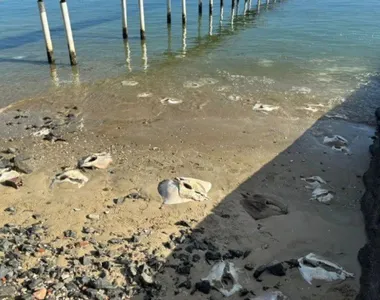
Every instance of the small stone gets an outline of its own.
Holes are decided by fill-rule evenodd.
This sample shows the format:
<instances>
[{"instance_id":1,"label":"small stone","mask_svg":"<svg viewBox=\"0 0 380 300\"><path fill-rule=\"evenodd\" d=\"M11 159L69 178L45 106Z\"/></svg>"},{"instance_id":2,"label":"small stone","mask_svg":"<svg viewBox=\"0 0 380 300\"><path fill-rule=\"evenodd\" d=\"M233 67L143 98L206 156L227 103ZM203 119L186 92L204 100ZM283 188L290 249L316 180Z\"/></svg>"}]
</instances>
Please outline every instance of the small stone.
<instances>
[{"instance_id":1,"label":"small stone","mask_svg":"<svg viewBox=\"0 0 380 300\"><path fill-rule=\"evenodd\" d=\"M190 273L192 265L179 265L178 267L177 265L176 271L178 274L183 275L190 275Z\"/></svg>"},{"instance_id":2,"label":"small stone","mask_svg":"<svg viewBox=\"0 0 380 300\"><path fill-rule=\"evenodd\" d=\"M4 151L4 153L9 154L15 154L17 151L17 149L12 147L9 147L8 149Z\"/></svg>"},{"instance_id":3,"label":"small stone","mask_svg":"<svg viewBox=\"0 0 380 300\"><path fill-rule=\"evenodd\" d=\"M244 252L243 259L244 259L248 257L251 253L253 251L249 250L247 250Z\"/></svg>"},{"instance_id":4,"label":"small stone","mask_svg":"<svg viewBox=\"0 0 380 300\"><path fill-rule=\"evenodd\" d=\"M47 294L47 289L45 288L41 288L43 289L40 289L33 293L34 298L37 300L41 300L45 299Z\"/></svg>"},{"instance_id":5,"label":"small stone","mask_svg":"<svg viewBox=\"0 0 380 300\"><path fill-rule=\"evenodd\" d=\"M72 230L68 230L64 231L64 236L68 238L76 238L77 236L76 232Z\"/></svg>"},{"instance_id":6,"label":"small stone","mask_svg":"<svg viewBox=\"0 0 380 300\"><path fill-rule=\"evenodd\" d=\"M286 270L282 263L276 263L278 264L274 264L267 267L267 270L272 274L276 276L285 276L286 274Z\"/></svg>"},{"instance_id":7,"label":"small stone","mask_svg":"<svg viewBox=\"0 0 380 300\"><path fill-rule=\"evenodd\" d=\"M107 270L110 270L111 267L111 263L109 261L106 261L102 262L102 267Z\"/></svg>"},{"instance_id":8,"label":"small stone","mask_svg":"<svg viewBox=\"0 0 380 300\"><path fill-rule=\"evenodd\" d=\"M96 214L90 214L86 216L88 217L87 218L91 220L100 220L100 216Z\"/></svg>"},{"instance_id":9,"label":"small stone","mask_svg":"<svg viewBox=\"0 0 380 300\"><path fill-rule=\"evenodd\" d=\"M205 258L207 262L209 260L214 261L221 260L222 257L220 252L214 252L208 251L205 254Z\"/></svg>"},{"instance_id":10,"label":"small stone","mask_svg":"<svg viewBox=\"0 0 380 300\"><path fill-rule=\"evenodd\" d=\"M95 232L95 229L91 227L83 227L82 232L86 234L91 234Z\"/></svg>"},{"instance_id":11,"label":"small stone","mask_svg":"<svg viewBox=\"0 0 380 300\"><path fill-rule=\"evenodd\" d=\"M136 192L132 193L131 193L126 196L126 198L135 200L142 199L146 199L138 193Z\"/></svg>"},{"instance_id":12,"label":"small stone","mask_svg":"<svg viewBox=\"0 0 380 300\"><path fill-rule=\"evenodd\" d=\"M192 285L191 281L189 279L183 282L178 285L178 288L185 288L189 290L191 289Z\"/></svg>"},{"instance_id":13,"label":"small stone","mask_svg":"<svg viewBox=\"0 0 380 300\"><path fill-rule=\"evenodd\" d=\"M169 242L165 242L164 241L163 246L168 249L172 249L172 244Z\"/></svg>"},{"instance_id":14,"label":"small stone","mask_svg":"<svg viewBox=\"0 0 380 300\"><path fill-rule=\"evenodd\" d=\"M199 261L201 258L201 256L197 254L194 254L192 257L192 261L195 263Z\"/></svg>"},{"instance_id":15,"label":"small stone","mask_svg":"<svg viewBox=\"0 0 380 300\"><path fill-rule=\"evenodd\" d=\"M123 240L121 239L113 238L109 240L108 243L113 244L119 244L123 243Z\"/></svg>"},{"instance_id":16,"label":"small stone","mask_svg":"<svg viewBox=\"0 0 380 300\"><path fill-rule=\"evenodd\" d=\"M182 220L175 223L176 226L181 226L190 228L191 227L186 221Z\"/></svg>"},{"instance_id":17,"label":"small stone","mask_svg":"<svg viewBox=\"0 0 380 300\"><path fill-rule=\"evenodd\" d=\"M33 219L37 219L41 218L41 215L39 214L33 214L32 217Z\"/></svg>"},{"instance_id":18,"label":"small stone","mask_svg":"<svg viewBox=\"0 0 380 300\"><path fill-rule=\"evenodd\" d=\"M81 264L84 265L88 265L92 264L92 260L91 257L87 256L84 256L79 259Z\"/></svg>"},{"instance_id":19,"label":"small stone","mask_svg":"<svg viewBox=\"0 0 380 300\"><path fill-rule=\"evenodd\" d=\"M116 198L112 201L117 205L119 205L124 203L126 199L126 197L124 196L122 197Z\"/></svg>"},{"instance_id":20,"label":"small stone","mask_svg":"<svg viewBox=\"0 0 380 300\"><path fill-rule=\"evenodd\" d=\"M25 161L26 159L23 157L19 155L13 159L13 161L15 170L26 174L31 174L33 171L30 167Z\"/></svg>"},{"instance_id":21,"label":"small stone","mask_svg":"<svg viewBox=\"0 0 380 300\"><path fill-rule=\"evenodd\" d=\"M185 248L185 252L186 251L191 254L195 248L194 245L189 245Z\"/></svg>"},{"instance_id":22,"label":"small stone","mask_svg":"<svg viewBox=\"0 0 380 300\"><path fill-rule=\"evenodd\" d=\"M249 263L245 265L244 268L249 271L255 270L254 269L254 265L250 263Z\"/></svg>"},{"instance_id":23,"label":"small stone","mask_svg":"<svg viewBox=\"0 0 380 300\"><path fill-rule=\"evenodd\" d=\"M198 282L195 284L195 289L205 294L209 294L211 290L211 285L209 281L205 280Z\"/></svg>"},{"instance_id":24,"label":"small stone","mask_svg":"<svg viewBox=\"0 0 380 300\"><path fill-rule=\"evenodd\" d=\"M88 285L86 284L90 283L91 280L92 279L86 276L83 276L79 278L78 281L79 283L83 285Z\"/></svg>"},{"instance_id":25,"label":"small stone","mask_svg":"<svg viewBox=\"0 0 380 300\"><path fill-rule=\"evenodd\" d=\"M6 212L15 213L16 212L16 208L14 207L9 207L4 210Z\"/></svg>"},{"instance_id":26,"label":"small stone","mask_svg":"<svg viewBox=\"0 0 380 300\"><path fill-rule=\"evenodd\" d=\"M27 287L28 287L29 290L34 290L43 284L43 280L41 279L37 279L33 280L29 283Z\"/></svg>"},{"instance_id":27,"label":"small stone","mask_svg":"<svg viewBox=\"0 0 380 300\"><path fill-rule=\"evenodd\" d=\"M240 294L239 292L240 297L244 297L244 296L248 295L249 291L247 289L243 288L244 289L240 290Z\"/></svg>"},{"instance_id":28,"label":"small stone","mask_svg":"<svg viewBox=\"0 0 380 300\"><path fill-rule=\"evenodd\" d=\"M17 293L15 288L11 286L0 286L0 299L4 299L13 298L16 294Z\"/></svg>"},{"instance_id":29,"label":"small stone","mask_svg":"<svg viewBox=\"0 0 380 300\"><path fill-rule=\"evenodd\" d=\"M178 256L178 259L184 262L188 262L190 258L189 259L189 255L184 253L180 253Z\"/></svg>"},{"instance_id":30,"label":"small stone","mask_svg":"<svg viewBox=\"0 0 380 300\"><path fill-rule=\"evenodd\" d=\"M103 278L99 278L95 280L90 282L91 287L95 288L96 289L110 289L114 287L112 285L107 279Z\"/></svg>"},{"instance_id":31,"label":"small stone","mask_svg":"<svg viewBox=\"0 0 380 300\"><path fill-rule=\"evenodd\" d=\"M235 250L229 249L231 250L228 250L230 254L231 254L233 258L239 258L243 256L244 254L244 252L240 250Z\"/></svg>"}]
</instances>

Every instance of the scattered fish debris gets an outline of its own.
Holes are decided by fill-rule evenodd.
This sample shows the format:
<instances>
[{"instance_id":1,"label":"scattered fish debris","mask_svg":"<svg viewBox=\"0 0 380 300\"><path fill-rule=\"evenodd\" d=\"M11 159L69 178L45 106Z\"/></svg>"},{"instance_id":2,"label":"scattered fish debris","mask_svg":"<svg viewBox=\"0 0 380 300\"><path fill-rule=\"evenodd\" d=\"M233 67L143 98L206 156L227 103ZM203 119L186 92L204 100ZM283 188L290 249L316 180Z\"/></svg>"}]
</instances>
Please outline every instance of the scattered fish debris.
<instances>
[{"instance_id":1,"label":"scattered fish debris","mask_svg":"<svg viewBox=\"0 0 380 300\"><path fill-rule=\"evenodd\" d=\"M341 267L313 253L311 253L298 259L299 265L299 270L303 278L310 284L312 284L312 280L316 279L319 280L331 281L340 280L344 280L347 278L354 278L354 274L346 271Z\"/></svg>"},{"instance_id":2,"label":"scattered fish debris","mask_svg":"<svg viewBox=\"0 0 380 300\"><path fill-rule=\"evenodd\" d=\"M153 94L149 92L142 92L144 93L140 93L136 96L139 98L145 98L152 97Z\"/></svg>"},{"instance_id":3,"label":"scattered fish debris","mask_svg":"<svg viewBox=\"0 0 380 300\"><path fill-rule=\"evenodd\" d=\"M1 184L13 187L16 189L17 189L23 185L23 183L19 173L17 171L13 170L10 168L3 168L5 169L0 169L0 182Z\"/></svg>"},{"instance_id":4,"label":"scattered fish debris","mask_svg":"<svg viewBox=\"0 0 380 300\"><path fill-rule=\"evenodd\" d=\"M263 104L259 102L253 106L253 110L255 111L266 112L271 112L279 109L279 106L276 106L267 104Z\"/></svg>"},{"instance_id":5,"label":"scattered fish debris","mask_svg":"<svg viewBox=\"0 0 380 300\"><path fill-rule=\"evenodd\" d=\"M310 201L311 200L316 200L321 203L328 204L332 201L334 197L334 193L331 191L324 188L322 188L322 186L327 184L325 180L318 176L312 176L307 178L303 178L301 179L307 183L307 184L306 188L309 189L313 190L312 193Z\"/></svg>"},{"instance_id":6,"label":"scattered fish debris","mask_svg":"<svg viewBox=\"0 0 380 300\"><path fill-rule=\"evenodd\" d=\"M337 135L332 136L331 138L327 136L324 137L323 144L326 145L330 147L334 150L346 153L350 153L350 151L348 147L348 141L344 137Z\"/></svg>"},{"instance_id":7,"label":"scattered fish debris","mask_svg":"<svg viewBox=\"0 0 380 300\"><path fill-rule=\"evenodd\" d=\"M283 200L279 197L274 195L266 194L253 194L246 192L248 193L242 193L243 198L240 203L250 216L256 220L264 219L273 216L277 215L288 214L288 208L284 203L283 205Z\"/></svg>"},{"instance_id":8,"label":"scattered fish debris","mask_svg":"<svg viewBox=\"0 0 380 300\"><path fill-rule=\"evenodd\" d=\"M274 261L268 264L264 265L263 265L259 267L255 270L254 275L253 275L256 280L259 280L260 276L266 271L267 271L273 275L278 276L285 276L286 274L286 269L283 262Z\"/></svg>"},{"instance_id":9,"label":"scattered fish debris","mask_svg":"<svg viewBox=\"0 0 380 300\"><path fill-rule=\"evenodd\" d=\"M163 205L164 204L175 204L188 202L193 201L202 201L209 200L207 193L211 190L212 184L208 182L197 179L184 177L177 177L172 180L165 180L159 183L158 187L158 191L164 201Z\"/></svg>"},{"instance_id":10,"label":"scattered fish debris","mask_svg":"<svg viewBox=\"0 0 380 300\"><path fill-rule=\"evenodd\" d=\"M121 82L122 86L137 86L139 83L137 81L129 80L125 80Z\"/></svg>"},{"instance_id":11,"label":"scattered fish debris","mask_svg":"<svg viewBox=\"0 0 380 300\"><path fill-rule=\"evenodd\" d=\"M247 298L250 300L289 300L289 298L280 291L269 291L271 292L266 292L263 294L253 298Z\"/></svg>"},{"instance_id":12,"label":"scattered fish debris","mask_svg":"<svg viewBox=\"0 0 380 300\"><path fill-rule=\"evenodd\" d=\"M201 281L207 282L208 281L213 288L217 290L221 293L226 297L230 296L241 290L243 287L239 284L238 279L238 275L233 263L231 262L222 261L215 264L212 268L208 276ZM233 285L229 290L224 286L224 282L227 282Z\"/></svg>"},{"instance_id":13,"label":"scattered fish debris","mask_svg":"<svg viewBox=\"0 0 380 300\"><path fill-rule=\"evenodd\" d=\"M161 103L166 105L167 104L171 104L176 105L174 104L179 104L183 103L183 100L172 98L167 97L160 100Z\"/></svg>"},{"instance_id":14,"label":"scattered fish debris","mask_svg":"<svg viewBox=\"0 0 380 300\"><path fill-rule=\"evenodd\" d=\"M95 153L90 155L83 158L78 161L78 168L82 169L83 168L90 168L105 169L112 163L112 159L111 154L104 152L100 153Z\"/></svg>"},{"instance_id":15,"label":"scattered fish debris","mask_svg":"<svg viewBox=\"0 0 380 300\"><path fill-rule=\"evenodd\" d=\"M43 128L31 134L34 136L39 137L45 136L49 134L50 134L50 129L48 128Z\"/></svg>"},{"instance_id":16,"label":"scattered fish debris","mask_svg":"<svg viewBox=\"0 0 380 300\"><path fill-rule=\"evenodd\" d=\"M56 175L52 181L51 186L50 184L51 189L54 185L54 184L58 183L58 184L67 182L70 183L78 185L79 188L83 187L88 181L89 179L78 170L77 169L73 169L71 170L67 170L63 172Z\"/></svg>"}]
</instances>

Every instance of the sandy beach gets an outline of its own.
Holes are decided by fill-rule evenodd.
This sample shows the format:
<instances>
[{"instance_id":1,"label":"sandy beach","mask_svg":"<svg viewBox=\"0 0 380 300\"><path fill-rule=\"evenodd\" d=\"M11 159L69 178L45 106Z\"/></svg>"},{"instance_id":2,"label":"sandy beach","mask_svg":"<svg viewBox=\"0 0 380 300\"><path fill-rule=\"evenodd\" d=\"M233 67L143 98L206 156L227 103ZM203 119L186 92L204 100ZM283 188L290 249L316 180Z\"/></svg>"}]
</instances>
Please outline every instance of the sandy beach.
<instances>
[{"instance_id":1,"label":"sandy beach","mask_svg":"<svg viewBox=\"0 0 380 300\"><path fill-rule=\"evenodd\" d=\"M107 81L74 89L64 88L40 97L18 102L1 112L0 117L2 132L1 149L7 159L19 154L30 157L26 162L34 172L22 175L23 185L17 189L0 185L0 227L10 223L25 227L38 222L48 227L43 241L68 250L59 255L45 252L47 259L74 271L72 261L92 252L98 243L104 243L118 254L127 253L132 261L142 262L152 253L170 267L155 275L155 280L163 287L151 298L144 298L144 290L138 295L130 295L134 299L223 299L222 294L214 289L208 296L200 292L191 293L195 283L207 276L212 266L205 261L204 252L196 250L190 255L199 254L200 260L192 266L189 274L179 274L173 266L179 263L177 253L186 253L182 244L164 245L172 239L171 233L178 237L182 228L174 223L185 220L193 230L204 232L202 236L216 246L219 252L224 253L231 249L251 251L246 258L233 260L239 275L239 284L258 295L268 290L279 290L292 299L354 299L359 290L360 268L356 258L359 249L365 242L364 227L359 202L364 190L361 177L368 167L369 157L368 147L372 143L373 127L336 118L323 117L326 112L300 113L285 105L271 112L253 111L254 99L245 99L237 105L230 101L218 102L209 87L186 92L181 99L183 103L173 104L161 100L170 96L166 86L155 86L154 76L135 86L121 84L122 80ZM255 268L271 262L300 258L311 252L321 255L355 274L355 278L330 283L316 280L311 286L301 276L297 268L288 270L285 276L280 277L264 273L258 282L244 266L251 263ZM193 177L211 182L213 186L209 194L210 200L161 207L162 200L156 188L160 181L179 176ZM106 151L112 154L113 163L106 170L89 170L84 173L90 180L82 187L68 183L50 186L52 179L66 167L75 167L79 159L87 155ZM247 193L268 193L278 196L288 207L289 213L254 221L241 204L242 194ZM311 193L303 179L312 176L321 176L334 197L329 205L311 199ZM58 125L56 133L66 141L47 141L32 133L38 131L48 121ZM335 150L323 143L324 138L339 135L347 139L349 153ZM125 287L129 282L115 262L115 270L107 270L106 277L117 286ZM26 255L23 268L29 269L41 263L40 255ZM139 234L139 243L126 242L114 245L108 241L115 238L126 239ZM69 299L69 296L58 297L64 290L53 290L51 283L47 288L51 299ZM140 199L127 199L121 204L114 204L115 199L138 192ZM191 289L177 286L187 280L191 282ZM67 230L75 231L75 237L64 237ZM83 239L91 242L81 246L72 246ZM238 292L228 299L245 299ZM93 233L83 233L83 227L92 227ZM117 254L113 253L108 258L113 265ZM98 215L100 219L90 220L88 214ZM341 107L328 112L330 115L340 111ZM6 210L10 207L14 208L14 213Z\"/></svg>"}]
</instances>

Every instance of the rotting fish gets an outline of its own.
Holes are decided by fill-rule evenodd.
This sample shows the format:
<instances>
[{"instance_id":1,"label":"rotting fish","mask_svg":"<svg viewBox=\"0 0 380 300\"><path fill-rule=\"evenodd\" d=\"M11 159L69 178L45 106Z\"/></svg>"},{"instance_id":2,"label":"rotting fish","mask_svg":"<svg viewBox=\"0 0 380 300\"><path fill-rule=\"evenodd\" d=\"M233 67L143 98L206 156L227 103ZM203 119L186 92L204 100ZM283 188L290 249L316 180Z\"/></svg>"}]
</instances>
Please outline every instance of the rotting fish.
<instances>
[{"instance_id":1,"label":"rotting fish","mask_svg":"<svg viewBox=\"0 0 380 300\"><path fill-rule=\"evenodd\" d=\"M67 170L63 172L56 175L52 181L50 188L51 188L57 183L63 183L67 182L72 184L76 184L80 189L86 183L87 183L89 179L78 170L77 169L73 169L71 170Z\"/></svg>"},{"instance_id":2,"label":"rotting fish","mask_svg":"<svg viewBox=\"0 0 380 300\"><path fill-rule=\"evenodd\" d=\"M104 152L100 153L95 153L88 156L84 157L78 161L78 168L82 169L83 168L90 168L105 169L112 163L112 159L111 154Z\"/></svg>"}]
</instances>

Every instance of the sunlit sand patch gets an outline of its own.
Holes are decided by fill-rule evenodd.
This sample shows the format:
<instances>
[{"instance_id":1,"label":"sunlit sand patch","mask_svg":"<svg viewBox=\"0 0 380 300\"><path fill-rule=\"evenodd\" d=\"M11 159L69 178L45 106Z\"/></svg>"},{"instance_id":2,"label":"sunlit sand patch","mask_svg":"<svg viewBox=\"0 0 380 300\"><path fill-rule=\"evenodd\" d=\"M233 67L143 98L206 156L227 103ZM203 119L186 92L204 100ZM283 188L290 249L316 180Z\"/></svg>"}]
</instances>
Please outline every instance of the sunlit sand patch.
<instances>
[{"instance_id":1,"label":"sunlit sand patch","mask_svg":"<svg viewBox=\"0 0 380 300\"><path fill-rule=\"evenodd\" d=\"M238 95L229 95L228 98L228 100L233 101L241 101L242 99L242 97Z\"/></svg>"},{"instance_id":2,"label":"sunlit sand patch","mask_svg":"<svg viewBox=\"0 0 380 300\"><path fill-rule=\"evenodd\" d=\"M274 61L267 59L261 59L258 61L258 65L262 66L263 67L269 67L273 66L274 62Z\"/></svg>"},{"instance_id":3,"label":"sunlit sand patch","mask_svg":"<svg viewBox=\"0 0 380 300\"><path fill-rule=\"evenodd\" d=\"M299 87L293 86L291 89L291 91L296 93L299 94L309 94L311 93L311 89L307 87Z\"/></svg>"},{"instance_id":4,"label":"sunlit sand patch","mask_svg":"<svg viewBox=\"0 0 380 300\"><path fill-rule=\"evenodd\" d=\"M139 84L137 81L129 80L125 80L121 82L122 86L135 86Z\"/></svg>"},{"instance_id":5,"label":"sunlit sand patch","mask_svg":"<svg viewBox=\"0 0 380 300\"><path fill-rule=\"evenodd\" d=\"M174 105L175 104L179 104L183 103L183 100L167 97L166 97L162 99L161 98L160 102L165 105L170 104Z\"/></svg>"},{"instance_id":6,"label":"sunlit sand patch","mask_svg":"<svg viewBox=\"0 0 380 300\"><path fill-rule=\"evenodd\" d=\"M252 109L255 111L266 112L271 112L279 109L279 106L276 106L267 104L263 104L259 102L255 104Z\"/></svg>"},{"instance_id":7,"label":"sunlit sand patch","mask_svg":"<svg viewBox=\"0 0 380 300\"><path fill-rule=\"evenodd\" d=\"M144 93L140 93L136 96L139 98L145 98L152 97L153 94L148 92L142 92Z\"/></svg>"}]
</instances>

